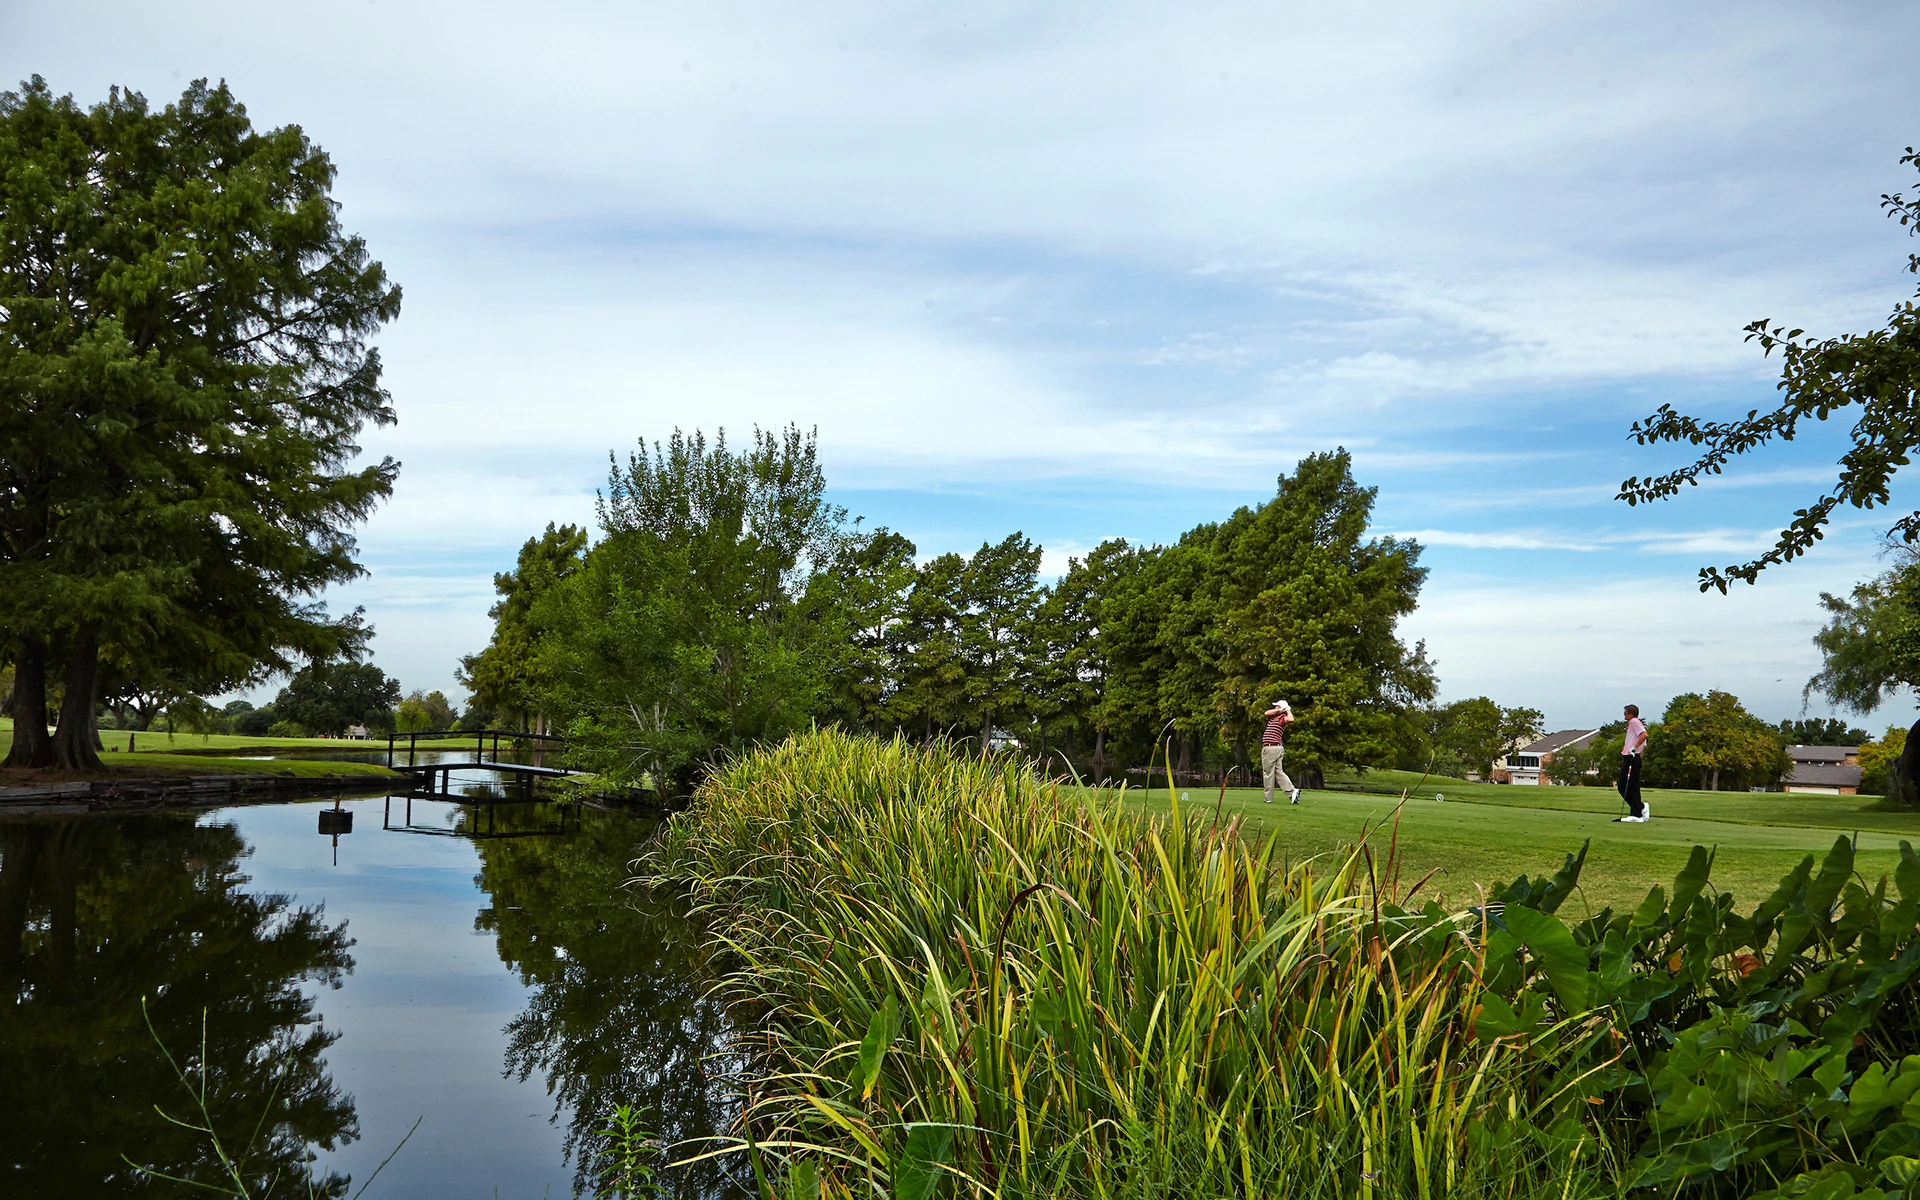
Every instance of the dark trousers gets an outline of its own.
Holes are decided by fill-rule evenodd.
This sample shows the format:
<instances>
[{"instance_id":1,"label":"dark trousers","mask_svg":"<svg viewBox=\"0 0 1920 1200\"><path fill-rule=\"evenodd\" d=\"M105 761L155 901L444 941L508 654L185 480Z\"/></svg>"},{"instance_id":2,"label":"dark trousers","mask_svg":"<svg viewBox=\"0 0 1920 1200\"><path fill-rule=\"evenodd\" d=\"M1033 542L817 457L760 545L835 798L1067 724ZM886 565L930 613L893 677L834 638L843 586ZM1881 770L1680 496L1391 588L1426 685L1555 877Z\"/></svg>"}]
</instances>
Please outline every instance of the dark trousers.
<instances>
[{"instance_id":1,"label":"dark trousers","mask_svg":"<svg viewBox=\"0 0 1920 1200\"><path fill-rule=\"evenodd\" d=\"M1638 754L1623 754L1617 789L1629 807L1631 815L1637 817L1645 815L1645 806L1641 796L1642 755Z\"/></svg>"}]
</instances>

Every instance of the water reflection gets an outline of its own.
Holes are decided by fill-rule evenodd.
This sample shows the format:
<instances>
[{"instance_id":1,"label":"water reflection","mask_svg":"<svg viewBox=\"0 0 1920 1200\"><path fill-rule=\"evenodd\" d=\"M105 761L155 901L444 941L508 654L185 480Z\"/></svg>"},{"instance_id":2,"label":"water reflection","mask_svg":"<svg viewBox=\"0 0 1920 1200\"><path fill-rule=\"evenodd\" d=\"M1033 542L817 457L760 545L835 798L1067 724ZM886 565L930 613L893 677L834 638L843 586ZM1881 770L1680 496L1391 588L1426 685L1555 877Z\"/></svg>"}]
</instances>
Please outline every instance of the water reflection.
<instances>
[{"instance_id":1,"label":"water reflection","mask_svg":"<svg viewBox=\"0 0 1920 1200\"><path fill-rule=\"evenodd\" d=\"M476 927L494 933L499 955L531 991L527 1007L507 1028L506 1070L522 1079L544 1076L557 1120L567 1122L566 1149L577 1167L589 1168L600 1145L596 1134L618 1104L636 1105L666 1142L691 1142L726 1128L737 1108L717 1078L735 1069L727 1009L708 995L712 980L693 926L670 905L617 888L649 824L601 815L569 837L503 837L479 841L480 885L492 901L476 918ZM470 811L462 823L501 833L549 830L558 816L543 805L498 806L491 815ZM739 1185L718 1160L677 1171L668 1182L674 1195L730 1195Z\"/></svg>"},{"instance_id":2,"label":"water reflection","mask_svg":"<svg viewBox=\"0 0 1920 1200\"><path fill-rule=\"evenodd\" d=\"M301 1177L314 1150L331 1150L357 1137L354 1107L330 1079L322 1054L335 1038L318 1026L312 983L336 989L353 966L344 922L329 923L320 904L298 904L289 895L249 892L238 864L248 849L232 827L198 824L191 815L151 814L108 819L85 817L0 820L0 1113L0 1167L11 1195L186 1194L179 1184L140 1184L121 1154L189 1180L213 1182L220 1173L205 1139L158 1116L155 1102L179 1111L187 1099L141 1018L142 996L160 1039L196 1074L204 1064L214 1127L230 1145L245 1146L257 1125L263 1133L245 1170L257 1188L272 1177ZM347 1180L324 1172L315 1189L327 1197L343 1194Z\"/></svg>"},{"instance_id":3,"label":"water reflection","mask_svg":"<svg viewBox=\"0 0 1920 1200\"><path fill-rule=\"evenodd\" d=\"M279 1195L319 1155L318 1195L345 1195L351 1174L365 1176L424 1110L420 1131L367 1195L543 1195L563 1196L569 1174L584 1193L604 1125L617 1104L635 1105L667 1142L701 1139L724 1129L737 1110L718 1077L733 1070L728 1012L707 996L713 980L695 929L680 912L620 887L651 822L555 803L474 803L487 788L474 782L475 798L412 802L414 824L450 836L414 837L401 828L405 797L228 809L213 813L0 818L0 1183L0 1193L35 1197L189 1194L136 1179L121 1154L195 1181L214 1182L217 1166L203 1139L160 1118L154 1104L183 1113L187 1099L141 1020L142 995L164 1044L195 1069L204 1009L211 1108L223 1139L242 1145L265 1112L265 1147L247 1166L257 1186L279 1171ZM670 1195L741 1195L727 1168L711 1161L662 1178ZM530 1113L527 1090L544 1086L551 1107Z\"/></svg>"}]
</instances>

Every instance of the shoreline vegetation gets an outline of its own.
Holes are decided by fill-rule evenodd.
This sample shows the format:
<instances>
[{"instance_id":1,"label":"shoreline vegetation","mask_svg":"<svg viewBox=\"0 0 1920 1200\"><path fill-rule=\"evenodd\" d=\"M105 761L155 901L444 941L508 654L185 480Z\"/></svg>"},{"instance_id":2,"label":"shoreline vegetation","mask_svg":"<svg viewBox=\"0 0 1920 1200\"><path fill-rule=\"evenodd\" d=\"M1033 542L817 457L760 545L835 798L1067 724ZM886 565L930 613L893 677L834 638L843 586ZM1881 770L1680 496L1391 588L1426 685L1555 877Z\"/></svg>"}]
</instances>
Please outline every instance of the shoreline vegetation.
<instances>
[{"instance_id":1,"label":"shoreline vegetation","mask_svg":"<svg viewBox=\"0 0 1920 1200\"><path fill-rule=\"evenodd\" d=\"M1635 904L1573 915L1588 851L1576 842L1559 872L1494 886L1479 904L1447 908L1419 898L1426 880L1405 873L1393 827L1341 853L1283 865L1274 840L1198 801L1166 814L1045 781L1014 759L823 730L742 756L713 773L638 864L646 886L685 891L734 961L725 989L760 1018L744 1119L734 1136L678 1155L742 1155L765 1196L1359 1196L1594 1196L1645 1188L1699 1195L1893 1196L1920 1178L1920 1057L1908 998L1919 961L1920 858L1903 842L1892 861L1898 889L1857 870L1849 838L1803 859L1758 896L1718 891L1713 853L1695 845L1677 874Z\"/></svg>"},{"instance_id":2,"label":"shoreline vegetation","mask_svg":"<svg viewBox=\"0 0 1920 1200\"><path fill-rule=\"evenodd\" d=\"M364 739L259 737L157 730L137 731L101 729L103 771L66 771L48 768L0 769L0 795L10 788L85 781L117 781L178 773L196 775L327 779L345 776L364 776L375 782L402 777L382 764L331 758L276 757L288 754L385 752L386 737ZM479 746L477 737L439 734L421 744L421 749L471 751ZM0 717L0 738L11 736L13 721ZM396 736L396 755L405 751L407 734Z\"/></svg>"}]
</instances>

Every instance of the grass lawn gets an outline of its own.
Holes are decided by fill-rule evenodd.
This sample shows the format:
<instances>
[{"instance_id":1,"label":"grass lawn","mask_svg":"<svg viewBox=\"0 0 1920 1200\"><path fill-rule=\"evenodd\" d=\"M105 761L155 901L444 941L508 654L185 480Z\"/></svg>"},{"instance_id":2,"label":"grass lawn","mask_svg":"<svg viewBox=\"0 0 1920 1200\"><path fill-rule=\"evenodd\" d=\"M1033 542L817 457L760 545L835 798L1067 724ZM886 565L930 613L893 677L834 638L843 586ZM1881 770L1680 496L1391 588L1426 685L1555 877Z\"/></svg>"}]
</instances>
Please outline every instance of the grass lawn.
<instances>
[{"instance_id":1,"label":"grass lawn","mask_svg":"<svg viewBox=\"0 0 1920 1200\"><path fill-rule=\"evenodd\" d=\"M299 750L316 751L385 751L387 743L385 735L361 741L344 739L251 737L235 735L177 732L171 735L161 730L137 732L102 729L99 733L103 745L110 751L126 751L131 738L139 756L168 754L197 756L226 754L268 753ZM423 739L419 743L421 749L474 749L477 741L472 736ZM0 717L0 740L11 739L12 720ZM406 735L397 735L396 746L403 748L407 744Z\"/></svg>"},{"instance_id":2,"label":"grass lawn","mask_svg":"<svg viewBox=\"0 0 1920 1200\"><path fill-rule=\"evenodd\" d=\"M147 777L174 772L197 775L241 774L303 778L364 774L375 780L392 776L386 767L372 763L233 756L233 751L268 752L310 750L338 750L370 748L372 744L329 739L283 739L177 734L170 740L164 732L138 733L137 751L126 753L129 735L126 731L101 730L101 738L109 753L102 756L111 777ZM0 786L48 781L42 772L7 772L0 776ZM13 722L0 717L0 740L10 739ZM471 746L472 738L449 744Z\"/></svg>"},{"instance_id":3,"label":"grass lawn","mask_svg":"<svg viewBox=\"0 0 1920 1200\"><path fill-rule=\"evenodd\" d=\"M1638 903L1655 882L1669 887L1695 843L1718 849L1711 881L1748 911L1808 852L1823 854L1837 836L1859 834L1858 870L1872 883L1892 869L1902 839L1920 844L1920 815L1872 811L1878 797L1789 795L1647 789L1653 820L1645 824L1613 824L1624 808L1612 789L1486 785L1430 778L1401 805L1398 795L1327 791L1304 792L1301 805L1264 804L1259 789L1228 789L1223 814L1240 817L1250 837L1278 836L1281 854L1292 859L1338 851L1368 829L1382 852L1398 807L1403 888L1438 867L1425 891L1457 904L1474 901L1477 885L1552 872L1589 837L1593 844L1581 879L1589 907ZM1413 787L1419 775L1377 770L1356 781L1370 787ZM1182 812L1212 812L1219 790L1188 787ZM1129 799L1159 813L1169 811L1165 783L1150 791L1130 788ZM1581 915L1578 897L1562 915Z\"/></svg>"}]
</instances>

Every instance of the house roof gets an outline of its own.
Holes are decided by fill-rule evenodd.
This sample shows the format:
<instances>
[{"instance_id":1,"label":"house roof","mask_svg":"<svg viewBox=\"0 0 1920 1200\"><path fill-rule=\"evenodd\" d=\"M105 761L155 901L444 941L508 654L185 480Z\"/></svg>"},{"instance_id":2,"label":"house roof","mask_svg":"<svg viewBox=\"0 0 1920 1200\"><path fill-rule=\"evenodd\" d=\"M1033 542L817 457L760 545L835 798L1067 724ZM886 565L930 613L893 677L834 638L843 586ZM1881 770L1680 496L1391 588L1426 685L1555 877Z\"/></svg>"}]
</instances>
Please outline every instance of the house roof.
<instances>
[{"instance_id":1,"label":"house roof","mask_svg":"<svg viewBox=\"0 0 1920 1200\"><path fill-rule=\"evenodd\" d=\"M1787 785L1858 787L1862 778L1862 769L1856 765L1830 765L1796 762L1794 768L1782 782Z\"/></svg>"},{"instance_id":2,"label":"house roof","mask_svg":"<svg viewBox=\"0 0 1920 1200\"><path fill-rule=\"evenodd\" d=\"M1551 733L1521 748L1517 753L1536 754L1556 751L1569 747L1590 737L1599 731L1592 729L1570 729Z\"/></svg>"},{"instance_id":3,"label":"house roof","mask_svg":"<svg viewBox=\"0 0 1920 1200\"><path fill-rule=\"evenodd\" d=\"M1816 763L1841 763L1847 756L1857 755L1859 746L1826 746L1792 745L1787 747L1788 756L1797 762Z\"/></svg>"}]
</instances>

